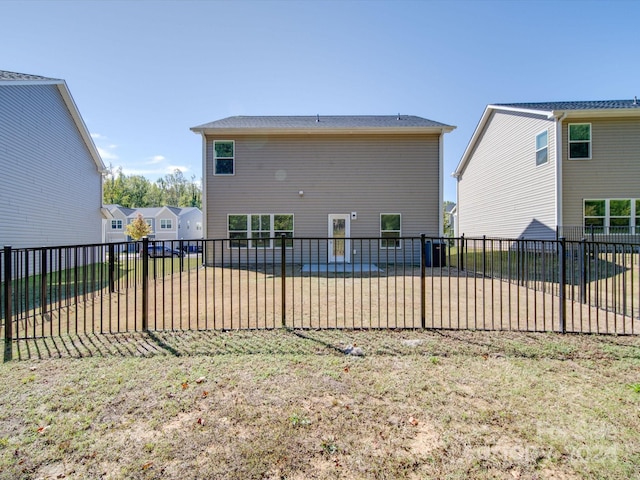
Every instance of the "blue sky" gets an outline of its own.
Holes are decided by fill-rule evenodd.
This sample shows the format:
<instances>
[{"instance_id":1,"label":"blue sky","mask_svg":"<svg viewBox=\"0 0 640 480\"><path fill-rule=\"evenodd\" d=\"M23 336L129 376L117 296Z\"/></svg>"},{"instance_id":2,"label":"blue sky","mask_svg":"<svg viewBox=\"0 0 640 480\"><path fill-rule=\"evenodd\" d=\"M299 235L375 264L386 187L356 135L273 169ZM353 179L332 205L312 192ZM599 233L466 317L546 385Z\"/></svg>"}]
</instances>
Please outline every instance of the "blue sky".
<instances>
[{"instance_id":1,"label":"blue sky","mask_svg":"<svg viewBox=\"0 0 640 480\"><path fill-rule=\"evenodd\" d=\"M106 165L122 166L125 173L143 174L153 181L179 167L187 177L201 178L201 141L188 128L232 115L300 115L413 114L458 127L445 137L445 200L455 200L455 181L449 175L456 167L487 103L622 99L640 95L640 65L638 61L640 1L332 1L41 1L0 0L0 69L65 79Z\"/></svg>"}]
</instances>

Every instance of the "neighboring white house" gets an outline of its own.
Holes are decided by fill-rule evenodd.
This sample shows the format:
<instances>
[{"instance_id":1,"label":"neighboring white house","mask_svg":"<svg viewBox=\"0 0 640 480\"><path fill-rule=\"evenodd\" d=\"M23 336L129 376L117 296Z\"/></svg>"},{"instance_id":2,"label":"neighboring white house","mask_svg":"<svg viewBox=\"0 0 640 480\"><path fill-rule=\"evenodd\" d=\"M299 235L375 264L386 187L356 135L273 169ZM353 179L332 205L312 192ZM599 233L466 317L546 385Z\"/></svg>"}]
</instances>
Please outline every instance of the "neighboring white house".
<instances>
[{"instance_id":1,"label":"neighboring white house","mask_svg":"<svg viewBox=\"0 0 640 480\"><path fill-rule=\"evenodd\" d=\"M115 205L107 205L106 208L110 213L112 217L104 222L104 243L124 242L132 240L125 233L126 225L132 222L140 214L151 227L152 233L148 238L156 240L194 240L203 238L202 211L195 207L174 207L170 206L141 208L134 209Z\"/></svg>"},{"instance_id":2,"label":"neighboring white house","mask_svg":"<svg viewBox=\"0 0 640 480\"><path fill-rule=\"evenodd\" d=\"M454 174L457 179L457 235L539 239L555 238L556 232L570 239L579 239L591 232L601 235L640 235L640 101L629 100L499 104L488 105Z\"/></svg>"},{"instance_id":3,"label":"neighboring white house","mask_svg":"<svg viewBox=\"0 0 640 480\"><path fill-rule=\"evenodd\" d=\"M102 175L105 167L75 104L64 80L4 71L0 71L0 245L10 245L14 248L99 243L101 239L102 213Z\"/></svg>"}]
</instances>

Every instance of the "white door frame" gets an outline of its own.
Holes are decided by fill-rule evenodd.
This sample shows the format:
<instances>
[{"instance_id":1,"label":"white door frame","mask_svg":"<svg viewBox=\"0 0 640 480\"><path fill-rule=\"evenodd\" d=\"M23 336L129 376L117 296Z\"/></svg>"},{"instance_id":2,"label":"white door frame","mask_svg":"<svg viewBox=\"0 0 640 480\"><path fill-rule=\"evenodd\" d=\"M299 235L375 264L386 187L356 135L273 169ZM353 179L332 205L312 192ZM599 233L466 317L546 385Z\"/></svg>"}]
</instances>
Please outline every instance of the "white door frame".
<instances>
[{"instance_id":1,"label":"white door frame","mask_svg":"<svg viewBox=\"0 0 640 480\"><path fill-rule=\"evenodd\" d=\"M350 220L351 218L350 214L328 214L328 263L350 263L350 240L348 240L350 236ZM345 241L334 239L334 220L344 220L345 230L344 235ZM338 242L344 242L344 251L340 254L336 252L336 246L339 245Z\"/></svg>"}]
</instances>

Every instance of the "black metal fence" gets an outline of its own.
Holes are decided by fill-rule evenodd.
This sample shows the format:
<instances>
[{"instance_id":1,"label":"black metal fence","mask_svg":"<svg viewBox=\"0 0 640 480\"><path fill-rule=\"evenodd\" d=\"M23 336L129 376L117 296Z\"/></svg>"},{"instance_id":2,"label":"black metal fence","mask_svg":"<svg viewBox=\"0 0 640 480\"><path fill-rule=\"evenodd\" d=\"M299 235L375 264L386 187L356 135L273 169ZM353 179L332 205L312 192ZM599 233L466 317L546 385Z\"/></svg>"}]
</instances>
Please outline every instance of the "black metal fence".
<instances>
[{"instance_id":1,"label":"black metal fence","mask_svg":"<svg viewBox=\"0 0 640 480\"><path fill-rule=\"evenodd\" d=\"M82 333L164 330L257 329L288 327L299 329L334 328L360 329L379 328L425 328L541 331L636 334L640 332L639 244L560 240L544 241L478 238L354 238L281 238L263 239L257 246L232 240L213 240L128 243L22 249L5 248L0 253L0 314L5 345L15 339Z\"/></svg>"}]
</instances>

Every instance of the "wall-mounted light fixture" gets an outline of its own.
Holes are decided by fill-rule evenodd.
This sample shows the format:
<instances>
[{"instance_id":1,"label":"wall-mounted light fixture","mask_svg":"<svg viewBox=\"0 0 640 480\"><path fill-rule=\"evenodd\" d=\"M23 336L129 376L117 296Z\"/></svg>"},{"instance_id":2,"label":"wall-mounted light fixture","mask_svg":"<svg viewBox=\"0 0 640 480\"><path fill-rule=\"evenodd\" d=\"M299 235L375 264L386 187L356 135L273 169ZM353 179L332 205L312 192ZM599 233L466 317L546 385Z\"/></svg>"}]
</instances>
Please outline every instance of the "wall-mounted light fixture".
<instances>
[{"instance_id":1,"label":"wall-mounted light fixture","mask_svg":"<svg viewBox=\"0 0 640 480\"><path fill-rule=\"evenodd\" d=\"M298 194L302 197L304 195L304 191L303 190L299 190Z\"/></svg>"}]
</instances>

